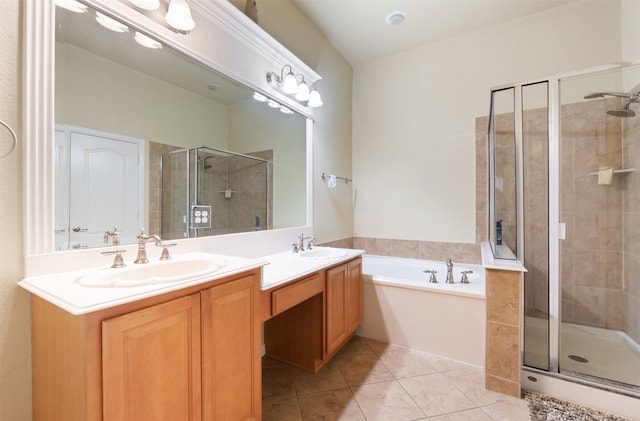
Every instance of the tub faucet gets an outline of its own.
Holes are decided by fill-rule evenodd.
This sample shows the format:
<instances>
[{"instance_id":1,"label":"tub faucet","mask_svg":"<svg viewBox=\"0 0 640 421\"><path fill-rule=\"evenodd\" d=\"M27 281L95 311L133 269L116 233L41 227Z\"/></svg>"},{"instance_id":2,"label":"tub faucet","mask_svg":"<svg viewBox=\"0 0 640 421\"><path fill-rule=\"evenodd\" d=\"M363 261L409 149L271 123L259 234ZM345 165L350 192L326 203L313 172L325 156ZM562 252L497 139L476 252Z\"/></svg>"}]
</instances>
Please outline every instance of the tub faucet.
<instances>
[{"instance_id":1,"label":"tub faucet","mask_svg":"<svg viewBox=\"0 0 640 421\"><path fill-rule=\"evenodd\" d=\"M445 283L452 284L454 283L453 274L453 263L450 257L446 262L447 270L447 274Z\"/></svg>"},{"instance_id":2,"label":"tub faucet","mask_svg":"<svg viewBox=\"0 0 640 421\"><path fill-rule=\"evenodd\" d=\"M146 242L151 241L155 241L155 246L162 246L162 242L161 238L157 235L144 235L144 230L141 228L140 233L137 237L138 243L138 251L136 260L133 262L137 264L148 263L149 261L146 252Z\"/></svg>"}]
</instances>

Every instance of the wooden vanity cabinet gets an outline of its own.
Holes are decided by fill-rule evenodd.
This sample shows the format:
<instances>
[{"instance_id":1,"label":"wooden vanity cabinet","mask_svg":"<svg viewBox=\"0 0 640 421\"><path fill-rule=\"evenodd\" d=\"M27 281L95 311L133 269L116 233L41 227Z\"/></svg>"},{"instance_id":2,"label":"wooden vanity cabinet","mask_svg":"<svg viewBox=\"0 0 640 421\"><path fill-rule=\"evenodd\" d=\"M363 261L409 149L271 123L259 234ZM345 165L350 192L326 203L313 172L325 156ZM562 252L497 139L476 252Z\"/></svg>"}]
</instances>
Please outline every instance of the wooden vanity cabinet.
<instances>
[{"instance_id":1,"label":"wooden vanity cabinet","mask_svg":"<svg viewBox=\"0 0 640 421\"><path fill-rule=\"evenodd\" d=\"M256 270L163 295L84 315L75 316L35 296L32 301L33 327L33 411L35 420L172 420L261 420L261 376L259 298L260 272Z\"/></svg>"},{"instance_id":2,"label":"wooden vanity cabinet","mask_svg":"<svg viewBox=\"0 0 640 421\"><path fill-rule=\"evenodd\" d=\"M326 273L326 323L325 358L335 352L355 331L362 321L362 290L361 259L357 259L329 269Z\"/></svg>"},{"instance_id":3,"label":"wooden vanity cabinet","mask_svg":"<svg viewBox=\"0 0 640 421\"><path fill-rule=\"evenodd\" d=\"M291 282L280 288L263 292L263 318L265 322L265 343L267 355L271 357L312 372L318 372L340 348L348 341L362 321L362 288L361 265L362 259L359 257L349 261Z\"/></svg>"}]
</instances>

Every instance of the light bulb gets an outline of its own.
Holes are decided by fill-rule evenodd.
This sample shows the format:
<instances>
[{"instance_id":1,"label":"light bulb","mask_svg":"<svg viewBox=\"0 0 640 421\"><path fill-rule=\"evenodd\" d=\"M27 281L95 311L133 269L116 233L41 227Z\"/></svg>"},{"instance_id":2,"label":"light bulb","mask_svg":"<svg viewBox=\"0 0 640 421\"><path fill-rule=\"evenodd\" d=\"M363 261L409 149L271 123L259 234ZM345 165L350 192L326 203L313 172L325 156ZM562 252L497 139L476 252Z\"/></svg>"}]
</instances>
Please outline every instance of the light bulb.
<instances>
[{"instance_id":1,"label":"light bulb","mask_svg":"<svg viewBox=\"0 0 640 421\"><path fill-rule=\"evenodd\" d=\"M132 4L139 8L146 10L155 10L159 8L160 6L160 1L158 0L129 0Z\"/></svg>"},{"instance_id":2,"label":"light bulb","mask_svg":"<svg viewBox=\"0 0 640 421\"><path fill-rule=\"evenodd\" d=\"M307 101L309 98L309 89L307 84L303 81L298 85L297 90L295 97L296 100L301 101Z\"/></svg>"},{"instance_id":3,"label":"light bulb","mask_svg":"<svg viewBox=\"0 0 640 421\"><path fill-rule=\"evenodd\" d=\"M99 12L96 12L96 19L99 24L106 28L115 32L128 32L129 28L125 25Z\"/></svg>"},{"instance_id":4,"label":"light bulb","mask_svg":"<svg viewBox=\"0 0 640 421\"><path fill-rule=\"evenodd\" d=\"M171 0L167 13L165 17L166 22L174 28L181 31L189 31L195 28L195 23L192 18L190 9L185 0Z\"/></svg>"},{"instance_id":5,"label":"light bulb","mask_svg":"<svg viewBox=\"0 0 640 421\"><path fill-rule=\"evenodd\" d=\"M307 105L312 108L319 107L323 105L320 95L317 90L313 89L314 90L310 93L309 98Z\"/></svg>"},{"instance_id":6,"label":"light bulb","mask_svg":"<svg viewBox=\"0 0 640 421\"><path fill-rule=\"evenodd\" d=\"M257 92L254 92L253 97L256 101L263 102L267 102L268 100L269 99L265 96Z\"/></svg>"},{"instance_id":7,"label":"light bulb","mask_svg":"<svg viewBox=\"0 0 640 421\"><path fill-rule=\"evenodd\" d=\"M159 42L141 33L136 31L134 38L136 42L145 47L153 49L162 49L162 44Z\"/></svg>"},{"instance_id":8,"label":"light bulb","mask_svg":"<svg viewBox=\"0 0 640 421\"><path fill-rule=\"evenodd\" d=\"M294 94L298 91L298 86L296 78L292 72L290 72L285 76L282 87L282 91L287 94Z\"/></svg>"},{"instance_id":9,"label":"light bulb","mask_svg":"<svg viewBox=\"0 0 640 421\"><path fill-rule=\"evenodd\" d=\"M55 0L56 5L73 12L78 13L85 13L87 10L87 6L75 0Z\"/></svg>"}]
</instances>

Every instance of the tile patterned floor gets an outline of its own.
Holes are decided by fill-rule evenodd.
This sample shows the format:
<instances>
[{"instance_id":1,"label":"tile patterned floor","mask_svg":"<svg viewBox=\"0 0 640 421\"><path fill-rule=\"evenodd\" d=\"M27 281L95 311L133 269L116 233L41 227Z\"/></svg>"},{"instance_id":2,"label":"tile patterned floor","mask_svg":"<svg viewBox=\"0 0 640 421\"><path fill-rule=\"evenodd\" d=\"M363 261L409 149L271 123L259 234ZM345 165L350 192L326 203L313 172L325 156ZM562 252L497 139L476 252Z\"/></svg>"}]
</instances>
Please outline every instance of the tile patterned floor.
<instances>
[{"instance_id":1,"label":"tile patterned floor","mask_svg":"<svg viewBox=\"0 0 640 421\"><path fill-rule=\"evenodd\" d=\"M312 374L265 357L263 361L263 421L329 421L333 420L400 421L406 420L479 421L503 420L508 421L529 421L527 401L484 390L484 376L482 368L403 347L378 342L356 336L317 374Z\"/></svg>"}]
</instances>

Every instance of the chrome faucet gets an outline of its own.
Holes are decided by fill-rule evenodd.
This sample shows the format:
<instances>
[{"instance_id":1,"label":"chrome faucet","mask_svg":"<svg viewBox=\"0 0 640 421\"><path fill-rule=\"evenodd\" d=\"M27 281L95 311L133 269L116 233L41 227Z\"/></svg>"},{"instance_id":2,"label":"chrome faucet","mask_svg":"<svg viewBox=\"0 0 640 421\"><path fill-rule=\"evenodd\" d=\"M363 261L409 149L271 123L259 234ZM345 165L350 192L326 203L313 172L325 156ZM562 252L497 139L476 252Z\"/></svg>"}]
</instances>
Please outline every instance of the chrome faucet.
<instances>
[{"instance_id":1,"label":"chrome faucet","mask_svg":"<svg viewBox=\"0 0 640 421\"><path fill-rule=\"evenodd\" d=\"M305 250L304 241L308 239L309 241L307 244L307 250L311 250L312 249L315 242L316 241L314 236L309 236L305 237L303 233L298 236L298 242L292 244L293 248L293 253L298 253L299 251L303 251Z\"/></svg>"},{"instance_id":2,"label":"chrome faucet","mask_svg":"<svg viewBox=\"0 0 640 421\"><path fill-rule=\"evenodd\" d=\"M162 242L161 238L157 235L144 235L144 230L141 228L140 233L137 237L138 243L138 248L137 257L134 263L138 264L147 263L150 261L147 259L146 248L146 242L151 241L155 241L155 246L162 246Z\"/></svg>"},{"instance_id":3,"label":"chrome faucet","mask_svg":"<svg viewBox=\"0 0 640 421\"><path fill-rule=\"evenodd\" d=\"M109 239L110 236L112 239L112 244L114 245L118 245L119 243L119 236L120 234L116 226L114 226L112 231L105 231L103 238L104 243L108 245Z\"/></svg>"},{"instance_id":4,"label":"chrome faucet","mask_svg":"<svg viewBox=\"0 0 640 421\"><path fill-rule=\"evenodd\" d=\"M452 284L454 283L453 274L453 263L450 257L446 262L447 270L447 274L445 283Z\"/></svg>"}]
</instances>

